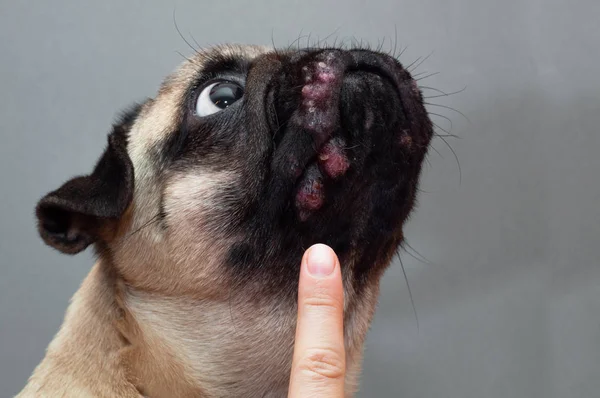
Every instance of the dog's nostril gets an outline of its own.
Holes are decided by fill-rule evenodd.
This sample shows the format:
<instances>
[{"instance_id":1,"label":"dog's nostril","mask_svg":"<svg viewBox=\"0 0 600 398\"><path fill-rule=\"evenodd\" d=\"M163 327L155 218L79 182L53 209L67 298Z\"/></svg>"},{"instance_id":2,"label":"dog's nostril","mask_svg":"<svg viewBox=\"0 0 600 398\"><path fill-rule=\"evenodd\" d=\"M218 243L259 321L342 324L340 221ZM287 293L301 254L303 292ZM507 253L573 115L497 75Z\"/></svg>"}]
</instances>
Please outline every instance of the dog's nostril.
<instances>
[{"instance_id":1,"label":"dog's nostril","mask_svg":"<svg viewBox=\"0 0 600 398\"><path fill-rule=\"evenodd\" d=\"M390 93L397 92L393 82L385 76L375 71L359 70L348 71L344 76L342 86L342 101L349 100L348 96L361 99L370 103L373 101L378 101L378 98L383 99L389 98Z\"/></svg>"},{"instance_id":2,"label":"dog's nostril","mask_svg":"<svg viewBox=\"0 0 600 398\"><path fill-rule=\"evenodd\" d=\"M381 68L376 65L372 65L367 63L361 62L359 63L354 63L348 66L346 73L350 73L361 72L369 73L377 75L381 75L385 73L381 69Z\"/></svg>"},{"instance_id":3,"label":"dog's nostril","mask_svg":"<svg viewBox=\"0 0 600 398\"><path fill-rule=\"evenodd\" d=\"M380 130L382 126L391 126L397 118L403 117L403 109L399 90L390 79L378 73L362 70L354 70L344 75L340 98L341 129L349 138L362 140L364 135Z\"/></svg>"}]
</instances>

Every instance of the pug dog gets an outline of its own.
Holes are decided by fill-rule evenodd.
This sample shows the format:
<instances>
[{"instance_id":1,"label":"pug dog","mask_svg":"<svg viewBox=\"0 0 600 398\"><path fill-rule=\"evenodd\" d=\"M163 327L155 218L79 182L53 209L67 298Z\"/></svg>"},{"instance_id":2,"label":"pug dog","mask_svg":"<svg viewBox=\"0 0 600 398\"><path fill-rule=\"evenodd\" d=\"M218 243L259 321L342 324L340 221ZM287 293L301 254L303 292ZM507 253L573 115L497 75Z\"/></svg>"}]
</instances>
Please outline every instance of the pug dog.
<instances>
[{"instance_id":1,"label":"pug dog","mask_svg":"<svg viewBox=\"0 0 600 398\"><path fill-rule=\"evenodd\" d=\"M156 96L127 110L112 128L105 151L90 174L74 178L41 199L36 208L39 232L45 243L66 254L77 254L93 244L98 259L69 305L63 324L19 397L286 397L294 343L299 268L304 250L315 243L328 244L338 254L343 272L347 397L356 392L364 341L375 310L381 277L403 240L403 226L414 206L421 170L434 131L416 81L397 59L387 54L366 49L319 48L283 49L227 44L199 51L164 80Z\"/></svg>"}]
</instances>

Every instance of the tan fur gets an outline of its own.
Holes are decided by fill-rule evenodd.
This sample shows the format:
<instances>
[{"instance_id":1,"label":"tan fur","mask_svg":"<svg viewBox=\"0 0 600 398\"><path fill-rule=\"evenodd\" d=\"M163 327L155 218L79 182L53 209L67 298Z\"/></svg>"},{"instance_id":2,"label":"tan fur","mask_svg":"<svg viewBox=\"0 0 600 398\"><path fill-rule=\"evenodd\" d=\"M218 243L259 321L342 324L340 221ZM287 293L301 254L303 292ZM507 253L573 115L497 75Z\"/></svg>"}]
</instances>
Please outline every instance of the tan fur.
<instances>
[{"instance_id":1,"label":"tan fur","mask_svg":"<svg viewBox=\"0 0 600 398\"><path fill-rule=\"evenodd\" d=\"M222 190L229 184L236 184L240 174L226 168L219 172L200 169L191 174L162 174L147 154L153 146L173 131L181 98L199 68L210 53L200 53L166 79L155 98L147 103L131 129L128 148L135 170L135 200L117 226L107 233L113 260L96 264L74 297L60 331L50 345L46 356L18 397L266 397L282 397L286 394L292 355L296 310L295 303L256 298L252 286L231 286L232 279L223 263L230 243L221 235L218 225L212 225L207 215L223 203ZM356 390L361 363L363 342L375 308L379 281L374 279L359 298L351 291L351 275L347 272L344 283L346 291L345 307L347 312L345 330L348 369L347 380L348 397ZM160 195L165 197L169 235L155 224L139 230L157 215ZM260 47L227 46L211 51L230 52L251 58L268 50Z\"/></svg>"},{"instance_id":2,"label":"tan fur","mask_svg":"<svg viewBox=\"0 0 600 398\"><path fill-rule=\"evenodd\" d=\"M46 356L36 369L28 384L18 397L140 397L134 385L127 380L126 367L121 364L120 352L127 345L113 325L119 316L119 310L114 301L115 291L115 275L101 264L96 264L74 296L68 310L62 327L48 348Z\"/></svg>"}]
</instances>

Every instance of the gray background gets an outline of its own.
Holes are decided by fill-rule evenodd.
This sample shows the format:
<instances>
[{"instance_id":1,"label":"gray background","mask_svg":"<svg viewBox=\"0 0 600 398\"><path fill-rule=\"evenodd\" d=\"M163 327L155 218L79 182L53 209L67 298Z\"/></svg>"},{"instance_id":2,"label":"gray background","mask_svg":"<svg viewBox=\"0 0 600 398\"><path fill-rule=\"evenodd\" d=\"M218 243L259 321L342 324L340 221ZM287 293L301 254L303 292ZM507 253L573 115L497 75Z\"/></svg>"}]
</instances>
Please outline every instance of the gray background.
<instances>
[{"instance_id":1,"label":"gray background","mask_svg":"<svg viewBox=\"0 0 600 398\"><path fill-rule=\"evenodd\" d=\"M253 0L248 2L178 1L176 18L184 34L191 33L202 46L229 41L270 44L272 32L277 45L287 45L301 33L324 37L339 28L338 37L353 36L376 44L382 37L393 38L396 26L399 46L410 46L401 58L406 64L435 52L416 72L441 72L421 83L447 92L467 87L466 92L430 101L455 108L466 114L471 122L451 110L432 105L429 110L451 118L458 139L449 139L462 165L462 184L455 159L443 142L437 139L424 174L419 208L405 231L410 244L428 260L421 261L402 253L419 318L417 326L400 266L396 263L384 277L380 307L367 343L361 397L548 397L598 397L600 389L600 225L599 150L600 100L599 1L512 0L300 1ZM0 294L0 397L10 396L22 387L60 324L69 299L92 264L91 255L63 256L42 245L34 230L33 209L36 199L74 174L89 171L102 150L110 121L119 109L154 92L162 78L183 59L175 52L190 53L173 26L174 2L105 0L93 2L71 1L0 1L0 181L1 185ZM444 129L450 124L441 117L433 117Z\"/></svg>"}]
</instances>

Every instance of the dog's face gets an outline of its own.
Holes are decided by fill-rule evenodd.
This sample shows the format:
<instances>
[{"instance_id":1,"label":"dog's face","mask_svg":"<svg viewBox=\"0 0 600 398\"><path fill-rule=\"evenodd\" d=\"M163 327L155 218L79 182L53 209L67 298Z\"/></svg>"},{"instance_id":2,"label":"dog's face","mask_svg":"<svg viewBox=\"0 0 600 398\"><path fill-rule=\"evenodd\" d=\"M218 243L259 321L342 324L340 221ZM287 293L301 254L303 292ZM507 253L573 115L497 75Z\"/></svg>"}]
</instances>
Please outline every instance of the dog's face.
<instances>
[{"instance_id":1,"label":"dog's face","mask_svg":"<svg viewBox=\"0 0 600 398\"><path fill-rule=\"evenodd\" d=\"M393 57L368 50L314 49L276 51L255 46L225 46L198 53L164 81L157 96L127 112L109 137L109 145L92 175L73 179L41 200L36 211L43 240L66 253L77 253L94 242L102 255L110 256L127 282L148 290L197 295L219 294L225 286L250 286L260 296L294 294L302 251L317 242L328 244L339 254L347 287L358 293L365 283L379 276L402 240L402 227L413 206L422 163L433 131L417 83Z\"/></svg>"},{"instance_id":2,"label":"dog's face","mask_svg":"<svg viewBox=\"0 0 600 398\"><path fill-rule=\"evenodd\" d=\"M422 163L433 134L417 83L393 57L368 50L314 49L276 51L254 46L223 46L198 53L164 81L156 97L130 109L114 126L105 152L90 175L74 178L41 199L36 209L40 233L46 243L66 253L75 254L94 244L101 259L118 277L119 292L114 297L134 320L120 331L137 348L150 339L158 338L162 343L147 344L148 358L139 347L140 375L153 358L167 367L145 377L150 381L170 368L167 358L178 357L177 364L186 363L205 389L210 384L238 387L241 391L270 383L285 391L294 333L295 305L300 261L304 250L314 243L328 243L339 255L344 279L346 348L350 359L358 357L374 308L379 278L402 240L402 227L413 207ZM232 329L225 312L244 323L244 327ZM181 375L174 372L171 378L155 382L171 386ZM238 380L250 374L256 383L246 386ZM160 347L168 347L169 354L161 356ZM206 375L220 375L210 381Z\"/></svg>"}]
</instances>

